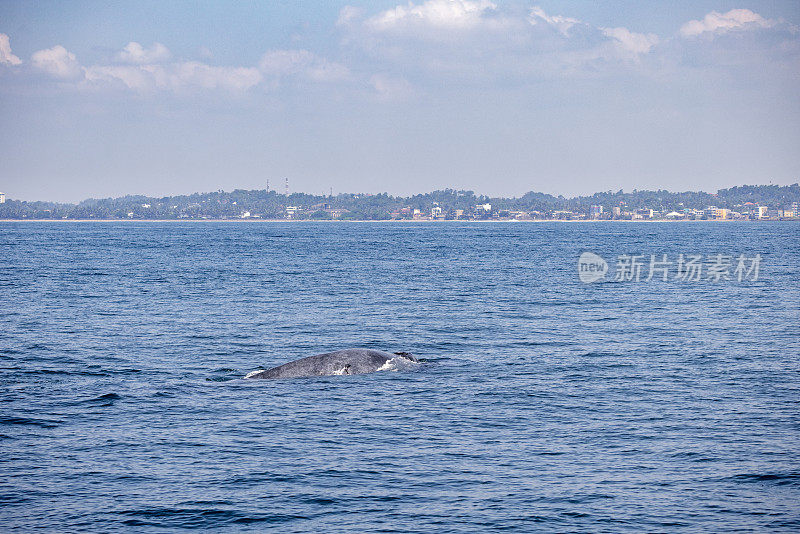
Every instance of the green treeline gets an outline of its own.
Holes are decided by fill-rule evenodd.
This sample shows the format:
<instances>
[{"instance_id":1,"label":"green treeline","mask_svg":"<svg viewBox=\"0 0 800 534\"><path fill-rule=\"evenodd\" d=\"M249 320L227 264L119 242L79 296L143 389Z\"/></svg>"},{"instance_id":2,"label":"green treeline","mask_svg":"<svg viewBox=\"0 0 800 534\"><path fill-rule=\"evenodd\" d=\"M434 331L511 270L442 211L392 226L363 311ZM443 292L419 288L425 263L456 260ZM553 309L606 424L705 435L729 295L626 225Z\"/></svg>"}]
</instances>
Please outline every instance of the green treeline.
<instances>
[{"instance_id":1,"label":"green treeline","mask_svg":"<svg viewBox=\"0 0 800 534\"><path fill-rule=\"evenodd\" d=\"M217 219L251 217L268 218L377 220L411 217L415 209L426 215L431 213L432 207L438 205L446 215L461 210L466 214L476 214L476 206L490 203L493 214L509 211L539 212L546 215L559 211L586 213L593 206L603 206L605 213L622 206L625 210L651 209L659 212L680 211L686 209L705 209L710 206L732 209L751 203L775 209L789 208L792 204L800 201L800 186L796 183L788 186L765 185L753 186L744 185L720 190L715 194L700 192L638 191L599 192L589 196L565 197L533 192L514 198L490 197L469 191L448 189L405 197L382 194L341 194L330 196L293 193L288 196L265 190L237 190L164 197L128 196L117 198L89 199L76 204L64 204L38 201L30 202L10 199L0 205L0 219ZM479 215L488 217L489 213L478 210ZM286 207L300 208L295 211Z\"/></svg>"}]
</instances>

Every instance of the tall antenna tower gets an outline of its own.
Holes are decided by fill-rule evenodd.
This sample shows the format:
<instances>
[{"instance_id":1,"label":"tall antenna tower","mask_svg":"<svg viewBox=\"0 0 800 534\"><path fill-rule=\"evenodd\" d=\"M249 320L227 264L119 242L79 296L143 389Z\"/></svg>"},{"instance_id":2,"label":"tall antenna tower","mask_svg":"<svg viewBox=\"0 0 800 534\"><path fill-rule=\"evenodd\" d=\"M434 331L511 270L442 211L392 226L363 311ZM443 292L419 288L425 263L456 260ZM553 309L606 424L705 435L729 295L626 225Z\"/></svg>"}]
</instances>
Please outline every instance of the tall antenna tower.
<instances>
[{"instance_id":1,"label":"tall antenna tower","mask_svg":"<svg viewBox=\"0 0 800 534\"><path fill-rule=\"evenodd\" d=\"M330 189L330 197L334 196L332 194L332 186Z\"/></svg>"},{"instance_id":2,"label":"tall antenna tower","mask_svg":"<svg viewBox=\"0 0 800 534\"><path fill-rule=\"evenodd\" d=\"M268 193L270 189L269 183L269 179L267 179L266 182L266 192Z\"/></svg>"},{"instance_id":3,"label":"tall antenna tower","mask_svg":"<svg viewBox=\"0 0 800 534\"><path fill-rule=\"evenodd\" d=\"M289 193L289 182L288 178L289 177L285 178L285 194L288 199Z\"/></svg>"}]
</instances>

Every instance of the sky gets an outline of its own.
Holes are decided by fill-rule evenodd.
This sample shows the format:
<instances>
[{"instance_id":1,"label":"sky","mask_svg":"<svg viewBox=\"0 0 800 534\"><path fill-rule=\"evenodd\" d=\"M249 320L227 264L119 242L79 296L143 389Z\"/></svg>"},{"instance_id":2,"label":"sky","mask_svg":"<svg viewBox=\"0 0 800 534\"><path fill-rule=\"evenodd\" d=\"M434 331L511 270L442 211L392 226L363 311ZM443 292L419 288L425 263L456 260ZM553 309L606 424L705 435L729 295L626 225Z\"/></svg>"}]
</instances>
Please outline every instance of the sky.
<instances>
[{"instance_id":1,"label":"sky","mask_svg":"<svg viewBox=\"0 0 800 534\"><path fill-rule=\"evenodd\" d=\"M0 190L13 199L69 202L130 194L159 196L218 190L282 188L287 177L291 191L411 194L445 188L464 189L494 196L518 196L532 190L568 196L620 189L715 190L742 184L790 184L800 181L800 5L796 0L547 1L455 0L207 2L163 1L114 2L0 1Z\"/></svg>"}]
</instances>

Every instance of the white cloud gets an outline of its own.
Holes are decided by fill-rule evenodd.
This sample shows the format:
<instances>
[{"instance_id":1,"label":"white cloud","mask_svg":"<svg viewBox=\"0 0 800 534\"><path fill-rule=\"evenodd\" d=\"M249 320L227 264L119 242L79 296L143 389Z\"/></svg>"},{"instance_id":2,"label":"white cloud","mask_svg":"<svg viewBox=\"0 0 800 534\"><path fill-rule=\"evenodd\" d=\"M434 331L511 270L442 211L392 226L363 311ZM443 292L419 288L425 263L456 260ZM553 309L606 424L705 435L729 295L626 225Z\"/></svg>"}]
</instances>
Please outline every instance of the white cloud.
<instances>
[{"instance_id":1,"label":"white cloud","mask_svg":"<svg viewBox=\"0 0 800 534\"><path fill-rule=\"evenodd\" d=\"M75 82L77 87L98 89L105 88L125 89L144 94L165 91L180 93L198 89L205 90L221 90L233 93L242 93L256 87L267 79L273 87L279 79L291 77L309 83L329 83L349 79L351 75L350 70L342 64L329 61L306 50L275 50L267 52L256 67L234 66L215 66L199 61L165 61L169 56L169 51L157 42L149 48L142 47L137 43L131 42L114 58L123 63L81 66L73 54L60 45L34 53L32 60L34 66L56 78Z\"/></svg>"},{"instance_id":2,"label":"white cloud","mask_svg":"<svg viewBox=\"0 0 800 534\"><path fill-rule=\"evenodd\" d=\"M158 85L156 73L150 68L135 66L100 66L94 65L84 69L85 77L86 81L91 84L105 84L120 85L138 92L146 92L153 91Z\"/></svg>"},{"instance_id":3,"label":"white cloud","mask_svg":"<svg viewBox=\"0 0 800 534\"><path fill-rule=\"evenodd\" d=\"M305 73L310 80L318 82L335 82L345 80L351 76L349 68L339 63L325 61L321 61L311 66Z\"/></svg>"},{"instance_id":4,"label":"white cloud","mask_svg":"<svg viewBox=\"0 0 800 534\"><path fill-rule=\"evenodd\" d=\"M632 60L637 62L660 42L656 35L635 33L625 28L598 28L572 17L547 13L539 6L521 11L513 8L499 8L490 1L430 0L421 4L402 4L371 16L349 11L340 15L343 44L350 49L350 56L363 62L361 70L391 74L401 78L411 76L421 88L427 80L447 78L470 84L512 80L516 83L543 77L584 75L595 76L613 70L613 65Z\"/></svg>"},{"instance_id":5,"label":"white cloud","mask_svg":"<svg viewBox=\"0 0 800 534\"><path fill-rule=\"evenodd\" d=\"M735 30L739 30L755 28L765 28L774 26L776 21L765 19L760 15L748 9L733 9L724 14L714 11L710 12L701 20L692 20L684 24L680 29L680 34L685 37L694 37L708 32L717 34Z\"/></svg>"},{"instance_id":6,"label":"white cloud","mask_svg":"<svg viewBox=\"0 0 800 534\"><path fill-rule=\"evenodd\" d=\"M336 24L338 26L345 26L360 18L364 12L359 8L347 5L343 7L340 11Z\"/></svg>"},{"instance_id":7,"label":"white cloud","mask_svg":"<svg viewBox=\"0 0 800 534\"><path fill-rule=\"evenodd\" d=\"M258 64L262 72L271 75L282 76L296 74L309 66L314 62L315 58L314 54L306 50L273 50L265 53Z\"/></svg>"},{"instance_id":8,"label":"white cloud","mask_svg":"<svg viewBox=\"0 0 800 534\"><path fill-rule=\"evenodd\" d=\"M369 82L381 100L396 100L405 98L413 93L413 89L410 83L405 79L385 74L378 74L371 76Z\"/></svg>"},{"instance_id":9,"label":"white cloud","mask_svg":"<svg viewBox=\"0 0 800 534\"><path fill-rule=\"evenodd\" d=\"M19 65L23 62L19 58L13 54L11 49L9 36L5 34L0 33L0 64L10 65L13 66Z\"/></svg>"},{"instance_id":10,"label":"white cloud","mask_svg":"<svg viewBox=\"0 0 800 534\"><path fill-rule=\"evenodd\" d=\"M660 40L655 34L644 34L632 32L626 28L622 27L617 28L602 28L603 34L608 37L612 38L614 42L623 53L627 52L635 56L648 53Z\"/></svg>"},{"instance_id":11,"label":"white cloud","mask_svg":"<svg viewBox=\"0 0 800 534\"><path fill-rule=\"evenodd\" d=\"M117 60L124 63L137 64L147 64L163 62L170 58L171 54L167 47L160 43L153 43L149 49L136 42L129 42L116 56Z\"/></svg>"},{"instance_id":12,"label":"white cloud","mask_svg":"<svg viewBox=\"0 0 800 534\"><path fill-rule=\"evenodd\" d=\"M263 74L271 77L280 78L294 76L300 76L316 82L333 82L347 79L350 75L349 69L344 65L326 60L306 50L271 50L264 54L259 63L259 69Z\"/></svg>"},{"instance_id":13,"label":"white cloud","mask_svg":"<svg viewBox=\"0 0 800 534\"><path fill-rule=\"evenodd\" d=\"M224 67L212 66L198 62L185 62L176 64L173 68L175 72L176 81L182 85L201 87L205 89L222 89L235 92L241 92L251 88L258 84L262 78L261 74L256 68L238 67Z\"/></svg>"},{"instance_id":14,"label":"white cloud","mask_svg":"<svg viewBox=\"0 0 800 534\"><path fill-rule=\"evenodd\" d=\"M497 6L488 0L429 0L419 5L409 2L407 6L400 5L382 12L366 21L367 26L375 31L390 31L421 27L445 29L466 29L473 28L481 23L483 16L488 12L495 10ZM352 18L353 11L348 12L348 18Z\"/></svg>"},{"instance_id":15,"label":"white cloud","mask_svg":"<svg viewBox=\"0 0 800 534\"><path fill-rule=\"evenodd\" d=\"M152 62L166 58L168 53L164 46L156 44L149 49L144 49L131 42L116 58L131 64L123 65L99 65L81 66L73 54L60 45L44 50L40 50L32 55L32 63L34 67L60 80L76 82L76 87L119 87L142 93L150 93L158 91L168 91L179 92L194 89L223 90L235 93L243 92L259 84L263 78L258 68L246 67L220 67L194 61L157 64Z\"/></svg>"},{"instance_id":16,"label":"white cloud","mask_svg":"<svg viewBox=\"0 0 800 534\"><path fill-rule=\"evenodd\" d=\"M557 15L555 16L548 16L541 7L536 6L531 9L529 19L531 24L535 25L540 22L544 22L558 30L558 32L567 37L570 29L581 22L577 19Z\"/></svg>"},{"instance_id":17,"label":"white cloud","mask_svg":"<svg viewBox=\"0 0 800 534\"><path fill-rule=\"evenodd\" d=\"M160 65L112 66L91 66L84 69L87 82L96 85L108 84L121 86L140 93L146 93L164 90L178 92L199 88L209 90L221 89L234 93L241 93L259 84L263 78L257 68L212 66L201 62L192 61Z\"/></svg>"},{"instance_id":18,"label":"white cloud","mask_svg":"<svg viewBox=\"0 0 800 534\"><path fill-rule=\"evenodd\" d=\"M36 52L32 55L31 60L34 67L56 78L67 80L78 78L82 76L82 69L74 54L68 51L61 44L54 47Z\"/></svg>"}]
</instances>

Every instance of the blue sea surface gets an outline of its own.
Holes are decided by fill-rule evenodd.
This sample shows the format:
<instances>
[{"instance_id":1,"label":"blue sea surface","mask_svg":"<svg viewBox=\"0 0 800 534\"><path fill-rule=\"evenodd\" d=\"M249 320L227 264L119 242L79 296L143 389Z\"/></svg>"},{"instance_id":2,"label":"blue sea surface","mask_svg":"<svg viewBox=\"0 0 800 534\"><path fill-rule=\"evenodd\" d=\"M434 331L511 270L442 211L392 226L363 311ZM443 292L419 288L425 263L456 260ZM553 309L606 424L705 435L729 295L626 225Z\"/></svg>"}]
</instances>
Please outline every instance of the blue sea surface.
<instances>
[{"instance_id":1,"label":"blue sea surface","mask_svg":"<svg viewBox=\"0 0 800 534\"><path fill-rule=\"evenodd\" d=\"M1 222L0 227L0 529L21 531L158 532L193 529L299 532L729 532L800 531L800 223L313 223ZM597 253L613 265L618 255L714 254L762 256L758 279L683 282L669 279L580 283L576 261L585 250ZM284 380L242 380L246 372L349 346L412 352L424 362L413 370Z\"/></svg>"}]
</instances>

